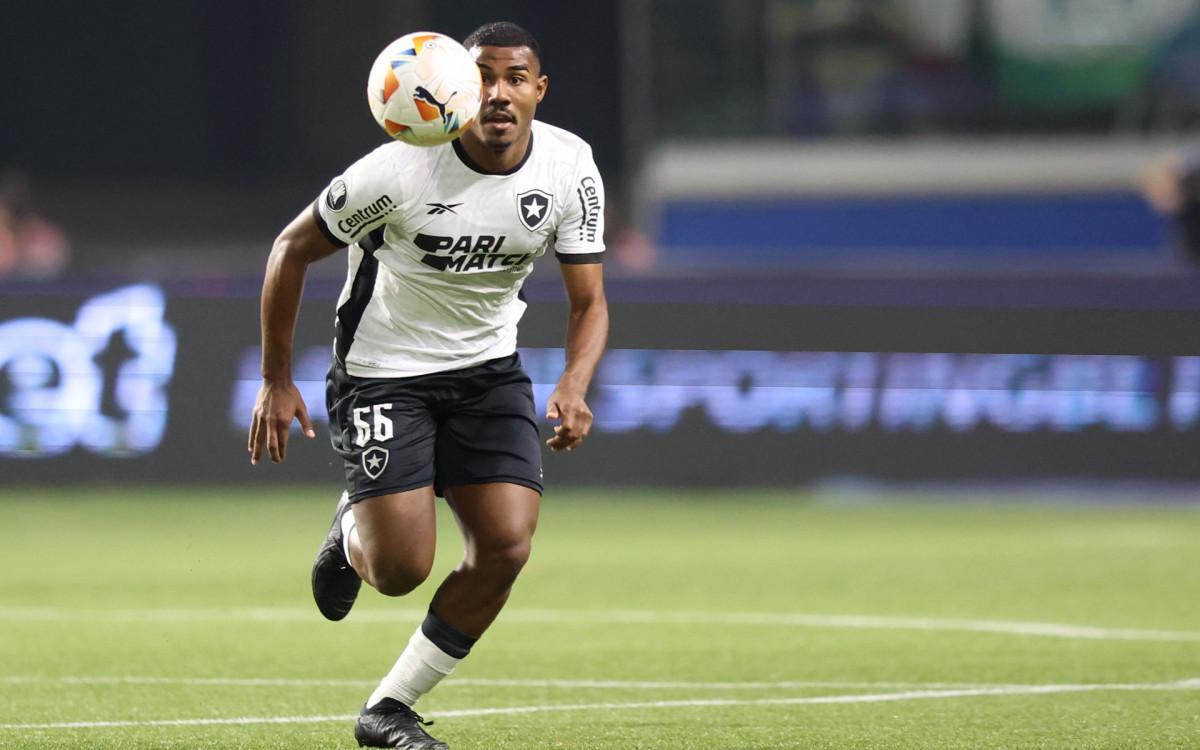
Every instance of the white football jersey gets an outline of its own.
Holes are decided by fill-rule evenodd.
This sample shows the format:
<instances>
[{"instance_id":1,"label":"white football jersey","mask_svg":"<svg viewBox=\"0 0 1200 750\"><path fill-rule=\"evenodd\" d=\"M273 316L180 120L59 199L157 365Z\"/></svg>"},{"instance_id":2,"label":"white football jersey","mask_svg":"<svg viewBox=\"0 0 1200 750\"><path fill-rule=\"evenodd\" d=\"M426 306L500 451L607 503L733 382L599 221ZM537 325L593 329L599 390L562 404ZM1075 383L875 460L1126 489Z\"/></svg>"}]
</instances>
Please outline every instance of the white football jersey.
<instances>
[{"instance_id":1,"label":"white football jersey","mask_svg":"<svg viewBox=\"0 0 1200 750\"><path fill-rule=\"evenodd\" d=\"M520 165L503 175L481 172L458 142L423 149L398 142L383 145L356 162L322 192L314 204L314 215L321 230L338 245L350 245L348 276L338 301L335 352L349 374L360 377L405 377L463 368L512 354L516 350L517 324L527 306L517 295L535 260L552 244L560 263L596 263L603 257L603 186L588 143L565 130L534 120L530 147Z\"/></svg>"}]
</instances>

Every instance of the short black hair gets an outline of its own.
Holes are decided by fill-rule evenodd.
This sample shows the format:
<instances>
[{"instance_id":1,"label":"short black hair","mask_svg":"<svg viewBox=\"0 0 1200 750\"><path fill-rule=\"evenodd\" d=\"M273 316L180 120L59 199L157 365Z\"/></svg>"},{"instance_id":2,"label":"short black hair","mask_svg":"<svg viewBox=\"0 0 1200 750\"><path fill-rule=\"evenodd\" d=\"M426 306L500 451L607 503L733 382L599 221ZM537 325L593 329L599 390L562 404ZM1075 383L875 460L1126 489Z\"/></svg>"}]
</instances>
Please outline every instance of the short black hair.
<instances>
[{"instance_id":1,"label":"short black hair","mask_svg":"<svg viewBox=\"0 0 1200 750\"><path fill-rule=\"evenodd\" d=\"M471 33L463 42L463 46L469 49L476 46L517 47L525 46L531 50L541 67L543 63L540 47L535 37L527 30L517 24L506 21L498 21L484 24Z\"/></svg>"}]
</instances>

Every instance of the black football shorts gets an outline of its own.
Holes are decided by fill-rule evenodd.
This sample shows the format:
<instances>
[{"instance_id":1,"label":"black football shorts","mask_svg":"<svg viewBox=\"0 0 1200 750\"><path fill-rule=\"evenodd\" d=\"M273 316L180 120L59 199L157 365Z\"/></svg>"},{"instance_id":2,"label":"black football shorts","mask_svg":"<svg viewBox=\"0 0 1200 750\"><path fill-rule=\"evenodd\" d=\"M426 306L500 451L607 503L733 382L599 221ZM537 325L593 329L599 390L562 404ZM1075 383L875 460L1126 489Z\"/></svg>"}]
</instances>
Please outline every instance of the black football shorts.
<instances>
[{"instance_id":1,"label":"black football shorts","mask_svg":"<svg viewBox=\"0 0 1200 750\"><path fill-rule=\"evenodd\" d=\"M405 378L361 378L348 375L335 359L327 377L326 397L333 448L343 458L347 489L351 502L431 485L440 497L446 487L496 482L514 483L542 492L541 442L536 420L531 382L515 354L464 369Z\"/></svg>"}]
</instances>

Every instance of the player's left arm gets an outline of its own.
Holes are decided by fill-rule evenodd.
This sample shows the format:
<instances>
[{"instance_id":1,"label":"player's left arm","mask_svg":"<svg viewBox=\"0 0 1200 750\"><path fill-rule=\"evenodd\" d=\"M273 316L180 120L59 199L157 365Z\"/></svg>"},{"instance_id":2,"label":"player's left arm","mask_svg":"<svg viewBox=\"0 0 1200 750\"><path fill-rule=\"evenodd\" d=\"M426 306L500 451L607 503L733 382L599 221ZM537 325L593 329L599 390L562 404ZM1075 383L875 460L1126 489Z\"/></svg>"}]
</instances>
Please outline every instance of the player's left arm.
<instances>
[{"instance_id":1,"label":"player's left arm","mask_svg":"<svg viewBox=\"0 0 1200 750\"><path fill-rule=\"evenodd\" d=\"M570 451L579 446L586 437L592 425L593 415L586 402L587 390L605 348L608 329L608 312L603 283L603 265L599 263L562 263L561 268L569 304L569 316L567 328L565 369L548 401L547 418L561 421L554 428L554 435L546 444L554 451Z\"/></svg>"}]
</instances>

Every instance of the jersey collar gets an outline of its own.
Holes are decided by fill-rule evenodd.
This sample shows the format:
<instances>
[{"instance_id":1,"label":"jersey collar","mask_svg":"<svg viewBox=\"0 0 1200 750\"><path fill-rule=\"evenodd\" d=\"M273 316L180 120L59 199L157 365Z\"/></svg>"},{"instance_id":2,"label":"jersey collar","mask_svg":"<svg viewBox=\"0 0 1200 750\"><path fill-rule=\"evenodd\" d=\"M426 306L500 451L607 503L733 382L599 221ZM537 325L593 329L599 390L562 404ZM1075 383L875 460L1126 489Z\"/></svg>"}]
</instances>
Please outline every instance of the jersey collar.
<instances>
[{"instance_id":1,"label":"jersey collar","mask_svg":"<svg viewBox=\"0 0 1200 750\"><path fill-rule=\"evenodd\" d=\"M492 172L484 169L475 162L469 155L466 150L461 144L460 139L455 139L452 143L453 148L459 159L466 167L480 174L495 176L504 176L513 174L520 170L529 159L532 153L533 148L534 134L531 128L530 137L526 151L519 163L510 169L502 172Z\"/></svg>"}]
</instances>

